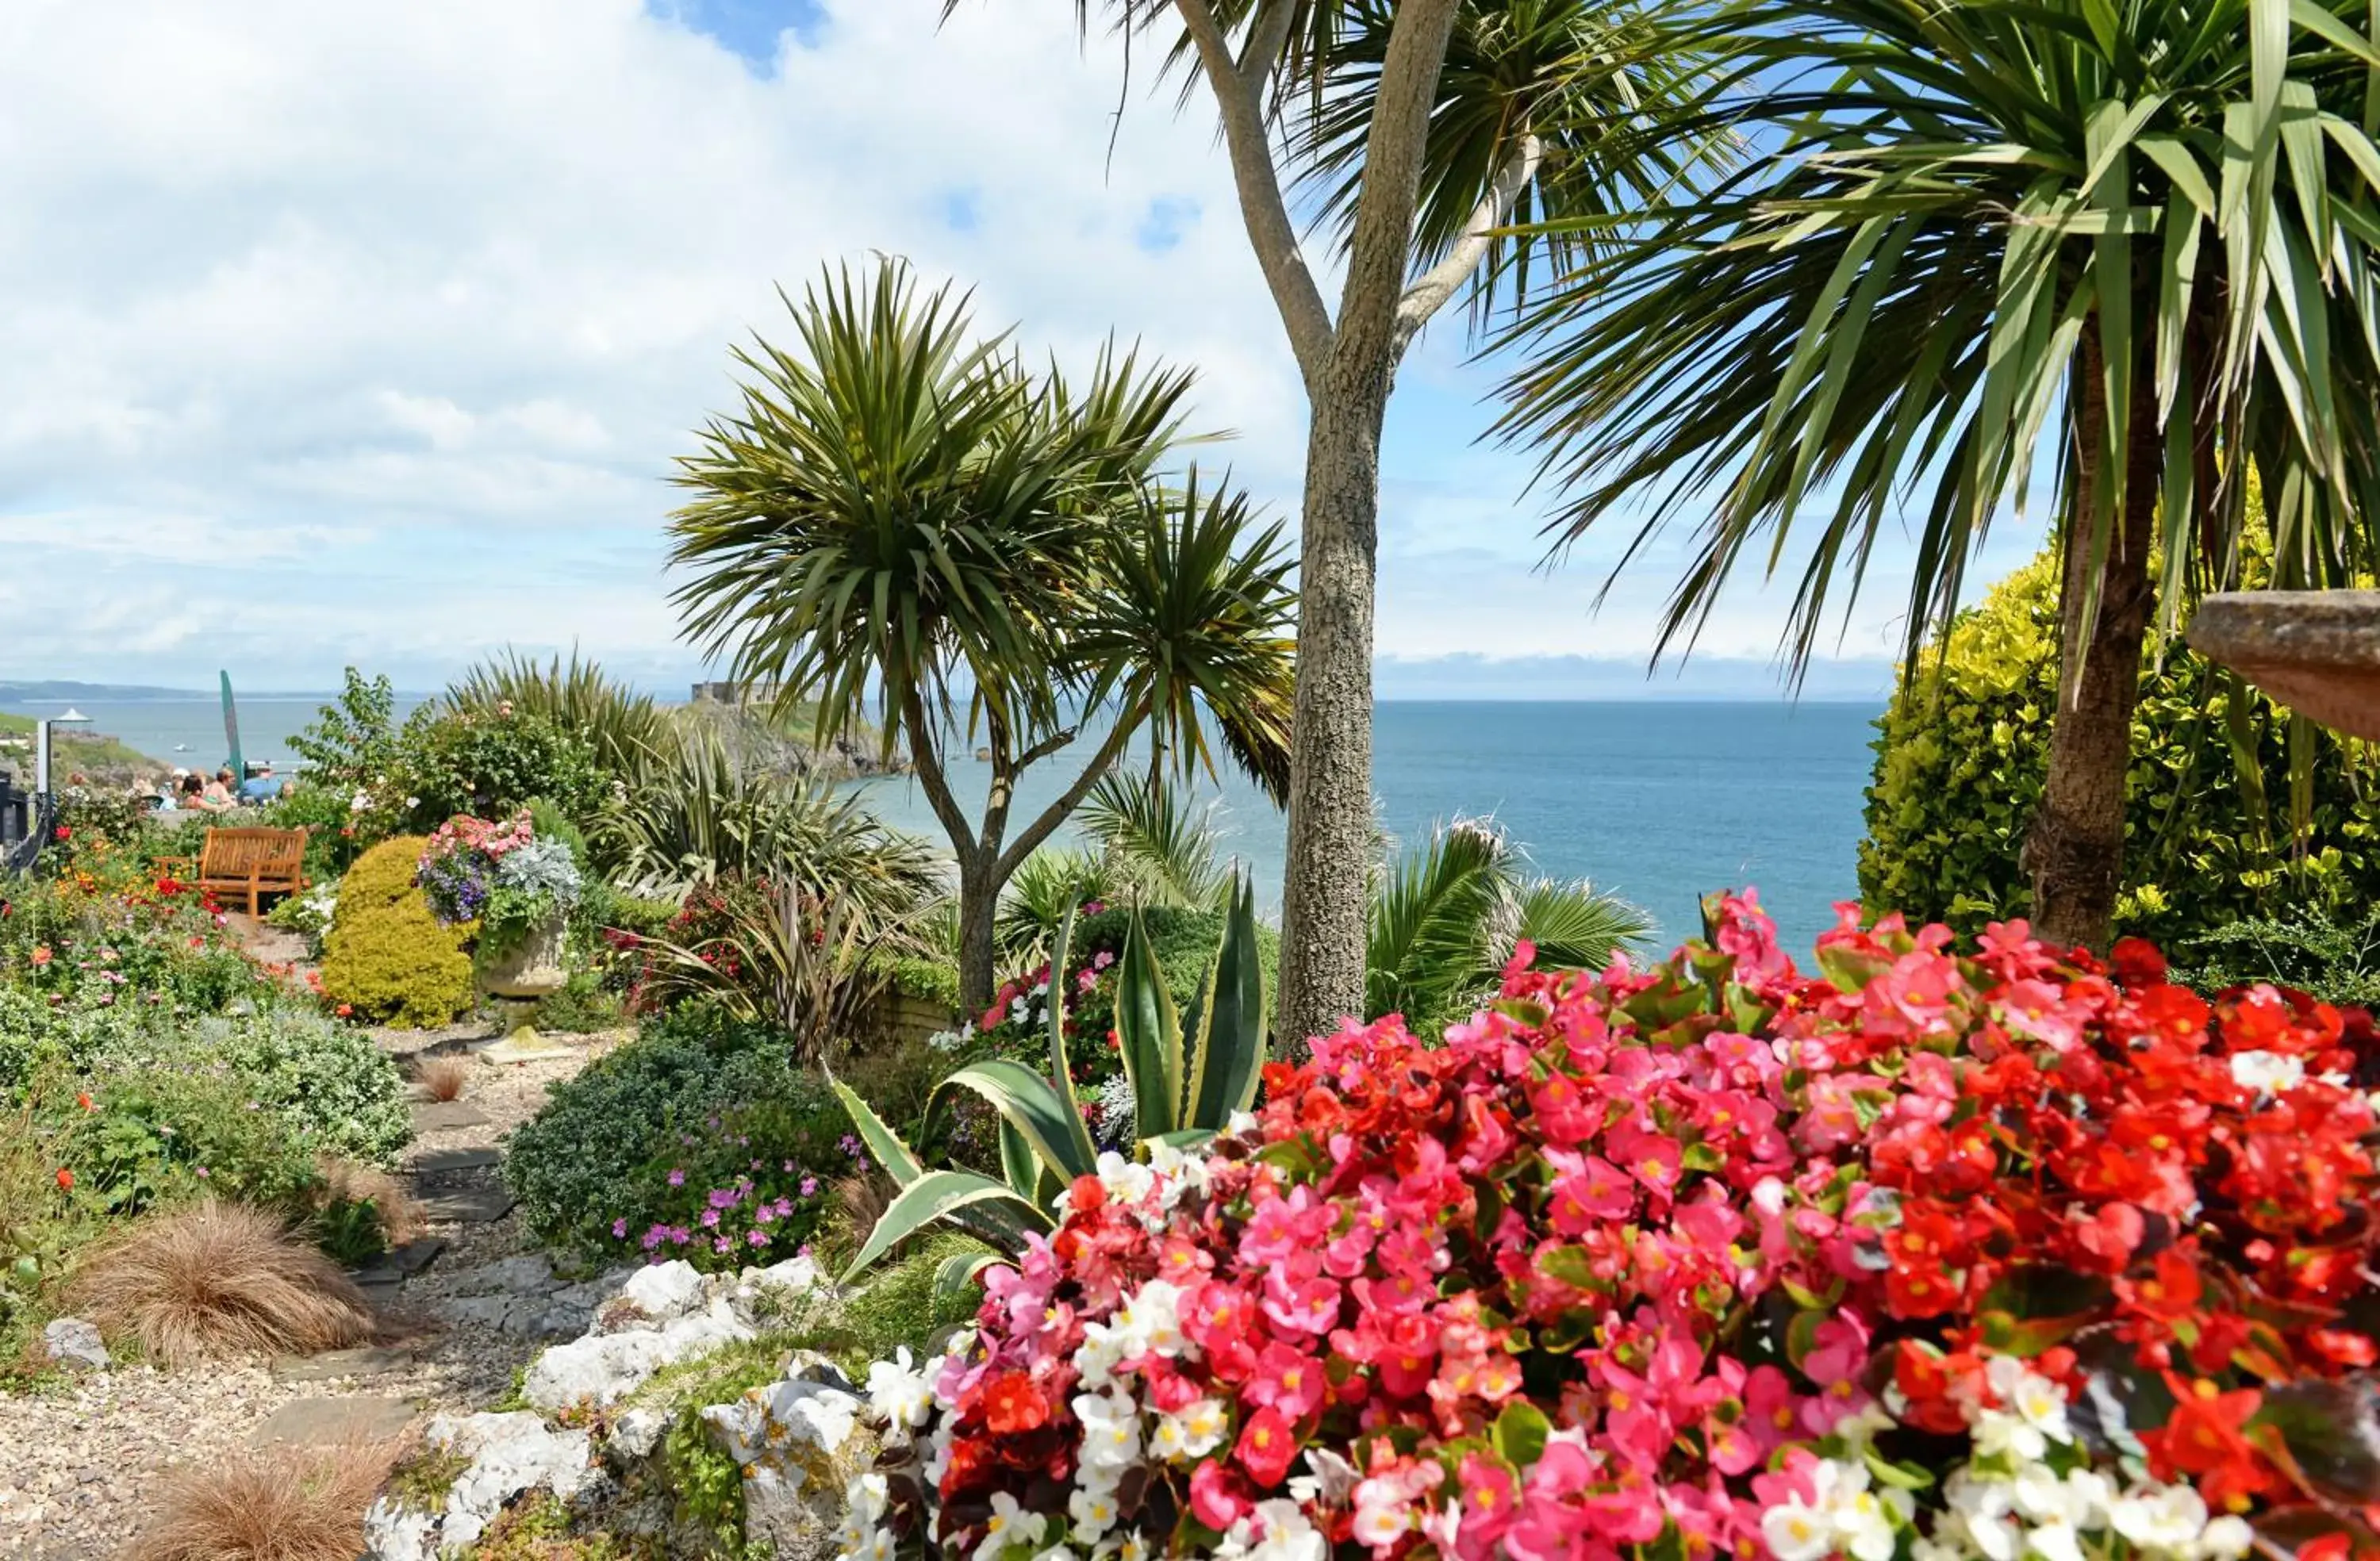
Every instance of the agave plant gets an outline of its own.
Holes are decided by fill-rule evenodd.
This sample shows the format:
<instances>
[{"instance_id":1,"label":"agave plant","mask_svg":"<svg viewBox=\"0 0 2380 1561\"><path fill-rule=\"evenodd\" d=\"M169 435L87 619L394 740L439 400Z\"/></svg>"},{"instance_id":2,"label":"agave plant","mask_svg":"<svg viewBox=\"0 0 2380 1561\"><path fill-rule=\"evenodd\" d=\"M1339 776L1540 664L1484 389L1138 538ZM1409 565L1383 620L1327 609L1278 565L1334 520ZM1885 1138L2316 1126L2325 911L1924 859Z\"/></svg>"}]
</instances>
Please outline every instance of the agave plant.
<instances>
[{"instance_id":1,"label":"agave plant","mask_svg":"<svg viewBox=\"0 0 2380 1561\"><path fill-rule=\"evenodd\" d=\"M867 1147L900 1186L850 1267L856 1276L904 1240L938 1222L951 1222L986 1240L992 1252L961 1255L945 1267L944 1280L962 1278L1000 1253L1020 1251L1026 1232L1055 1228L1055 1208L1075 1178L1095 1173L1100 1157L1086 1125L1066 1060L1062 1004L1050 1005L1050 1069L1047 1076L1014 1059L990 1059L963 1068L936 1088L924 1115L928 1133L961 1091L981 1097L998 1113L1002 1180L955 1168L928 1169L910 1147L847 1085L833 1083ZM1235 888L1223 940L1201 986L1186 1029L1137 916L1122 952L1115 1012L1118 1044L1131 1086L1141 1141L1180 1147L1209 1137L1253 1103L1266 1055L1266 1024L1252 889L1244 878ZM1055 963L1062 969L1074 922L1071 913L1062 923L1054 948Z\"/></svg>"}]
</instances>

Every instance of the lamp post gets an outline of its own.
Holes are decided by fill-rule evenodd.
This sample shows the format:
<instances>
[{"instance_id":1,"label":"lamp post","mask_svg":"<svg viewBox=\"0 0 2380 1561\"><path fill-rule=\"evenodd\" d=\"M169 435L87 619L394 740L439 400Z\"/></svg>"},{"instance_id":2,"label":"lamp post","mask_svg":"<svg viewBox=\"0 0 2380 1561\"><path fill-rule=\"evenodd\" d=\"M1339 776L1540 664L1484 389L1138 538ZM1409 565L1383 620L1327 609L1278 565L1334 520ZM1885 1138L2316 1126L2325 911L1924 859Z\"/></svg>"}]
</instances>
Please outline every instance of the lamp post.
<instances>
[{"instance_id":1,"label":"lamp post","mask_svg":"<svg viewBox=\"0 0 2380 1561\"><path fill-rule=\"evenodd\" d=\"M58 716L40 720L37 723L34 787L36 809L53 794L52 769L52 730L54 726L89 724L91 719L70 707L68 710Z\"/></svg>"}]
</instances>

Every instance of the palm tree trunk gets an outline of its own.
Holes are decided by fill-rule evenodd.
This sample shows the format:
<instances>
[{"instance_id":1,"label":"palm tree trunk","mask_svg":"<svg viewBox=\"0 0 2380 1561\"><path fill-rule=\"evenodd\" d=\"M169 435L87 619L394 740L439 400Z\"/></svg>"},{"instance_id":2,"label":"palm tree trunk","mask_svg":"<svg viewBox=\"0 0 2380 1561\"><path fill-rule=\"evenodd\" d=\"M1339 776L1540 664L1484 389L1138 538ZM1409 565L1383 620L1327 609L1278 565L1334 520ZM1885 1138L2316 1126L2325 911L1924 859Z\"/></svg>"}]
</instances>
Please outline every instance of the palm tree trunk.
<instances>
[{"instance_id":1,"label":"palm tree trunk","mask_svg":"<svg viewBox=\"0 0 2380 1561\"><path fill-rule=\"evenodd\" d=\"M2023 848L2024 864L2032 872L2034 930L2048 942L2106 950L2122 880L2129 755L2143 647L2154 606L2154 588L2148 566L2161 457L2150 374L2141 373L2131 420L2125 501L2100 574L2098 613L2085 638L2082 611L2093 567L2092 551L2070 526L2061 582L2060 702L2053 725L2049 763L2043 796ZM2082 466L2078 499L2087 514L2102 474L2095 465L2106 415L2096 353L2085 348L2078 449Z\"/></svg>"},{"instance_id":2,"label":"palm tree trunk","mask_svg":"<svg viewBox=\"0 0 2380 1561\"><path fill-rule=\"evenodd\" d=\"M962 1016L973 1019L990 1005L994 991L995 965L994 921L1000 884L993 863L973 854L961 862L958 889L960 997Z\"/></svg>"},{"instance_id":3,"label":"palm tree trunk","mask_svg":"<svg viewBox=\"0 0 2380 1561\"><path fill-rule=\"evenodd\" d=\"M1371 852L1372 667L1379 443L1392 365L1383 353L1373 376L1314 400L1302 517L1301 595L1288 844L1276 1035L1286 1044L1334 1031L1342 1016L1363 1013L1365 987L1366 876Z\"/></svg>"}]
</instances>

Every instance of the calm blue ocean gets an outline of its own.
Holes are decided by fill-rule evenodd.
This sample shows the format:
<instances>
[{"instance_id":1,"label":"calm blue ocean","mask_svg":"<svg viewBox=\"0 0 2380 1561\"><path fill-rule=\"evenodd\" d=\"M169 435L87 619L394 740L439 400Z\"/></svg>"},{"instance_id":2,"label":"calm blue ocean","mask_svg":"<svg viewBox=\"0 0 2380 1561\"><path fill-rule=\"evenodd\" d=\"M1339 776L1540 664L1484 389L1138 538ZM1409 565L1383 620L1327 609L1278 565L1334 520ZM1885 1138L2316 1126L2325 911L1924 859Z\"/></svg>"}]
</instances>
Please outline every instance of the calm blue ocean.
<instances>
[{"instance_id":1,"label":"calm blue ocean","mask_svg":"<svg viewBox=\"0 0 2380 1561\"><path fill-rule=\"evenodd\" d=\"M1629 701L1602 703L1385 703L1377 709L1375 785L1385 828L1402 841L1425 837L1434 825L1459 817L1493 817L1548 876L1587 878L1647 908L1671 940L1698 929L1698 897L1713 889L1753 884L1778 919L1789 947L1803 952L1831 919L1831 903L1853 896L1863 794L1877 705ZM95 728L171 763L216 765L225 756L219 708L212 698L83 702ZM1211 800L1230 849L1255 875L1260 902L1277 906L1284 839L1281 817L1245 782L1228 776ZM244 750L250 759L290 760L289 738L315 718L319 696L280 696L239 699ZM897 780L865 784L870 804L891 823L939 841L942 835L915 783ZM1016 814L1026 817L1052 799L1072 773L1055 759L1026 776ZM988 786L988 768L965 760L953 778L964 802L978 803ZM16 714L52 715L63 706L6 705Z\"/></svg>"}]
</instances>

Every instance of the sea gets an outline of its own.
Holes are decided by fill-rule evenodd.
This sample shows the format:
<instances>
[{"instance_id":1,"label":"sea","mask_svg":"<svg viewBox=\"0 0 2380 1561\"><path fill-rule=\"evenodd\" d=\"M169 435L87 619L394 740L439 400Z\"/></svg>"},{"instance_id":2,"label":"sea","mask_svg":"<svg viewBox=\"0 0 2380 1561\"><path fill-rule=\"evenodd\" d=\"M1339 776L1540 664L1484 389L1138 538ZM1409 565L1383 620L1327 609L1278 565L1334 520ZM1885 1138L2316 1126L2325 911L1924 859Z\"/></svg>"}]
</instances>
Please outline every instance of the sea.
<instances>
[{"instance_id":1,"label":"sea","mask_svg":"<svg viewBox=\"0 0 2380 1561\"><path fill-rule=\"evenodd\" d=\"M1627 700L1609 702L1385 702L1376 709L1375 788L1380 824L1399 842L1416 841L1455 818L1490 819L1526 852L1536 874L1586 880L1650 912L1665 945L1698 931L1700 897L1718 889L1755 887L1789 948L1803 954L1833 919L1832 904L1856 896L1855 863L1878 703ZM226 755L220 707L213 698L79 701L92 726L170 764L215 767ZM1283 818L1245 779L1228 772L1200 789L1228 853L1253 875L1260 905L1278 907L1285 839ZM237 707L245 757L286 767L296 756L288 740L315 720L322 695L241 696ZM856 783L885 822L940 841L942 833L914 780L899 778ZM1074 774L1067 750L1026 773L1012 815L1014 830L1055 798ZM971 810L989 791L989 769L960 745L953 789ZM56 715L62 703L0 704L14 714Z\"/></svg>"}]
</instances>

